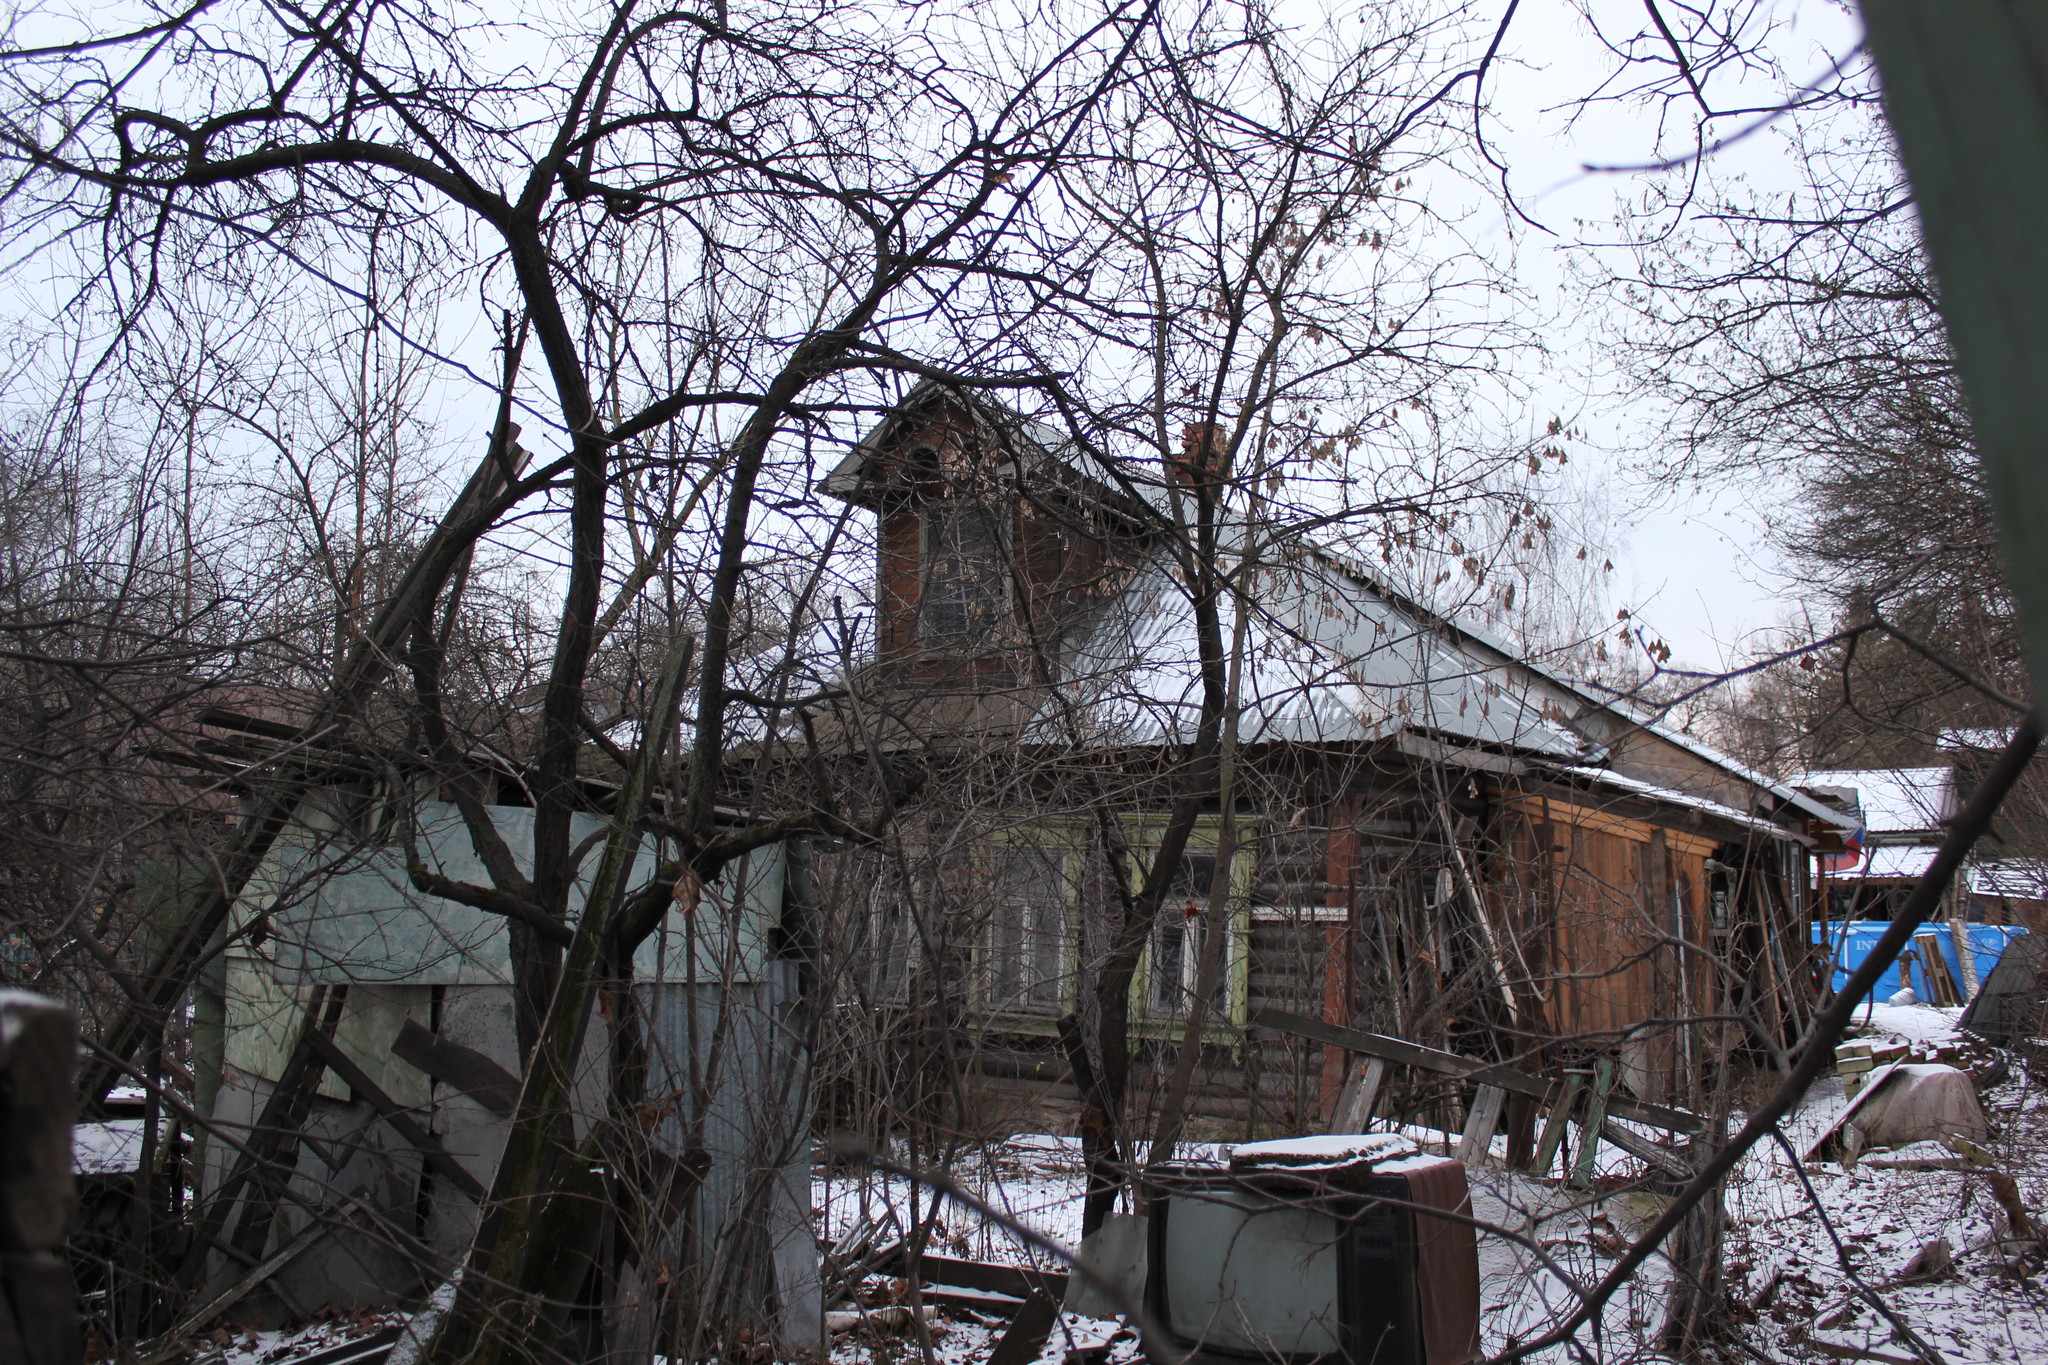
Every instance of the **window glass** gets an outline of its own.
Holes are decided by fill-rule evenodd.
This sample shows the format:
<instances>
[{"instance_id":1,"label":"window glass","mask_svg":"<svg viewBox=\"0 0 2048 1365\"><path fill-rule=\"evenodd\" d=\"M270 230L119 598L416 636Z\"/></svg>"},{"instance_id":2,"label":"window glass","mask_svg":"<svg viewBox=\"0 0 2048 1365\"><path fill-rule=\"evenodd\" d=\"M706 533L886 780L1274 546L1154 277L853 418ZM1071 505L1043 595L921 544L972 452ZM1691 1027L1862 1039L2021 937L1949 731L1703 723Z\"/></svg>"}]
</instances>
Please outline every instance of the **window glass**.
<instances>
[{"instance_id":1,"label":"window glass","mask_svg":"<svg viewBox=\"0 0 2048 1365\"><path fill-rule=\"evenodd\" d=\"M1056 853L1026 849L1005 849L992 858L994 903L989 928L986 980L988 1008L997 1013L1058 1014L1063 1006L1067 931L1063 858Z\"/></svg>"},{"instance_id":2,"label":"window glass","mask_svg":"<svg viewBox=\"0 0 2048 1365\"><path fill-rule=\"evenodd\" d=\"M1161 1017L1182 1017L1198 985L1203 954L1204 922L1218 863L1213 853L1184 853L1160 910L1152 945L1148 998L1150 1012ZM1226 955L1216 979L1210 1010L1227 1015L1230 996L1231 964ZM1232 950L1226 941L1225 954Z\"/></svg>"},{"instance_id":3,"label":"window glass","mask_svg":"<svg viewBox=\"0 0 2048 1365\"><path fill-rule=\"evenodd\" d=\"M925 560L920 615L926 640L933 643L983 641L990 637L1001 619L1004 591L1001 558L1000 520L990 506L974 501L950 500L937 504L927 511L924 518Z\"/></svg>"}]
</instances>

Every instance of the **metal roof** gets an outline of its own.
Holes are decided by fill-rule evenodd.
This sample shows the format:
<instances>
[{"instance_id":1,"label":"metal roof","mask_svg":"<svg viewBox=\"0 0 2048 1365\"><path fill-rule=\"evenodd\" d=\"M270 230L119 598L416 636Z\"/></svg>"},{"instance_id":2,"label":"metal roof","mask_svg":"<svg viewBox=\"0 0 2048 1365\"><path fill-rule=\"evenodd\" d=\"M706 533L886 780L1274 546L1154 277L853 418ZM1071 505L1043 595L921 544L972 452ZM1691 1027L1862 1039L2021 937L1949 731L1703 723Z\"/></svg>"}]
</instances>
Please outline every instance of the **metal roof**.
<instances>
[{"instance_id":1,"label":"metal roof","mask_svg":"<svg viewBox=\"0 0 2048 1365\"><path fill-rule=\"evenodd\" d=\"M1541 692L1511 663L1481 656L1324 557L1302 556L1289 563L1257 567L1244 593L1225 596L1222 631L1235 635L1240 601L1247 599L1239 742L1341 743L1380 740L1407 728L1553 758L1584 761L1590 754L1588 742L1545 713ZM1138 572L1124 590L1096 613L1068 654L1062 681L1029 726L1030 738L1055 740L1065 724L1079 725L1083 741L1109 745L1174 743L1192 740L1200 716L1202 693L1193 604L1163 555Z\"/></svg>"}]
</instances>

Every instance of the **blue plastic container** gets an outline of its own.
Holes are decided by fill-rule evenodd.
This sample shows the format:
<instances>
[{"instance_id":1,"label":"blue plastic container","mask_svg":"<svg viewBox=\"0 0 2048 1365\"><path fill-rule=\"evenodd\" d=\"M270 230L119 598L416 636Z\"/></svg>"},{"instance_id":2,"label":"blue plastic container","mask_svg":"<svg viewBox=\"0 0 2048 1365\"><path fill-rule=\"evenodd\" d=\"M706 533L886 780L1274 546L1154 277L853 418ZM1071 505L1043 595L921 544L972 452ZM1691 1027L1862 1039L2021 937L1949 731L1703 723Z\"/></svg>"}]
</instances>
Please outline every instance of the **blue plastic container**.
<instances>
[{"instance_id":1,"label":"blue plastic container","mask_svg":"<svg viewBox=\"0 0 2048 1365\"><path fill-rule=\"evenodd\" d=\"M1878 938L1891 926L1886 921L1854 921L1812 925L1812 942L1831 944L1834 968L1830 988L1838 993L1847 985L1850 974L1862 965ZM2019 926L1972 924L1965 926L1979 984L1986 979L2012 939L2029 932ZM1958 991L1966 989L1953 933L1948 923L1930 921L1920 926L1917 935L1933 934L1938 940ZM1858 1004L1885 1001L1901 987L1896 963ZM1923 1003L1932 1001L1934 997L1923 966L1916 963L1910 968L1913 991Z\"/></svg>"}]
</instances>

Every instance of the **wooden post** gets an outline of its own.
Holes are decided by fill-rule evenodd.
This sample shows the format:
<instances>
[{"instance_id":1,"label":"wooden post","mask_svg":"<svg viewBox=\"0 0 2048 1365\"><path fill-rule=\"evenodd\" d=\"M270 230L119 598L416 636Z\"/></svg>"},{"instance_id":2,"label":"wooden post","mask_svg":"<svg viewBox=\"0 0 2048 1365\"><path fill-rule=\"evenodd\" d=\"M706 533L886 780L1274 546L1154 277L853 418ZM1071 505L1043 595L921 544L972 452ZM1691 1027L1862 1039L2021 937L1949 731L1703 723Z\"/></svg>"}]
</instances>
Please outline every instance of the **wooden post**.
<instances>
[{"instance_id":1,"label":"wooden post","mask_svg":"<svg viewBox=\"0 0 2048 1365\"><path fill-rule=\"evenodd\" d=\"M1349 1076L1340 1092L1328 1131L1333 1134L1353 1134L1367 1131L1387 1065L1383 1059L1354 1056L1351 1061Z\"/></svg>"},{"instance_id":2,"label":"wooden post","mask_svg":"<svg viewBox=\"0 0 2048 1365\"><path fill-rule=\"evenodd\" d=\"M78 1028L71 1009L53 1000L19 990L0 990L0 1301L0 1360L28 1365L78 1365L84 1353L74 1280L63 1250L75 1203L72 1144L76 1106L74 1083Z\"/></svg>"},{"instance_id":3,"label":"wooden post","mask_svg":"<svg viewBox=\"0 0 2048 1365\"><path fill-rule=\"evenodd\" d=\"M1564 1138L1571 1111L1586 1083L1588 1072L1568 1070L1561 1092L1549 1111L1536 1151L1528 1167L1529 1173L1540 1178L1546 1176Z\"/></svg>"},{"instance_id":4,"label":"wooden post","mask_svg":"<svg viewBox=\"0 0 2048 1365\"><path fill-rule=\"evenodd\" d=\"M1595 1163L1601 1129L1605 1121L1608 1104L1608 1095L1613 1083L1615 1071L1614 1059L1602 1056L1595 1064L1592 1084L1581 1126L1580 1146L1571 1183L1576 1188L1589 1188L1595 1174Z\"/></svg>"},{"instance_id":5,"label":"wooden post","mask_svg":"<svg viewBox=\"0 0 2048 1365\"><path fill-rule=\"evenodd\" d=\"M1505 1098L1505 1091L1494 1085L1480 1085L1475 1094L1456 1154L1456 1160L1468 1167L1484 1164L1489 1158L1492 1139L1496 1130Z\"/></svg>"},{"instance_id":6,"label":"wooden post","mask_svg":"<svg viewBox=\"0 0 2048 1365\"><path fill-rule=\"evenodd\" d=\"M1359 799L1349 794L1334 802L1327 842L1325 872L1325 904L1328 909L1346 909L1346 922L1325 924L1323 938L1324 958L1322 1016L1330 1025L1347 1026L1352 1022L1353 996L1350 966L1354 950L1349 934L1350 891L1355 879L1359 838L1356 829ZM1331 1109L1334 1121L1349 1057L1344 1050L1331 1044L1323 1049L1322 1102Z\"/></svg>"}]
</instances>

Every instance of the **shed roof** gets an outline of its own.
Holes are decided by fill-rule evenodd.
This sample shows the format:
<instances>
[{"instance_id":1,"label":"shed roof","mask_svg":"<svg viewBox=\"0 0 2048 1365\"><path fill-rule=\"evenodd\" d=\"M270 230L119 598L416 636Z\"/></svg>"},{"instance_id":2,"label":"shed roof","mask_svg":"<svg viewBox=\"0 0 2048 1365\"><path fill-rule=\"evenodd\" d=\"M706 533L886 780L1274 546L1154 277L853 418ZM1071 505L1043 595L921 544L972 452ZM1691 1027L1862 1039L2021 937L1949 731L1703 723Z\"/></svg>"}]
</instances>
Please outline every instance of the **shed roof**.
<instances>
[{"instance_id":1,"label":"shed roof","mask_svg":"<svg viewBox=\"0 0 2048 1365\"><path fill-rule=\"evenodd\" d=\"M1846 793L1860 813L1863 828L1873 839L1917 836L1938 839L1943 821L1953 814L1955 800L1952 769L1945 767L1919 767L1810 771L1791 779L1800 787Z\"/></svg>"}]
</instances>

